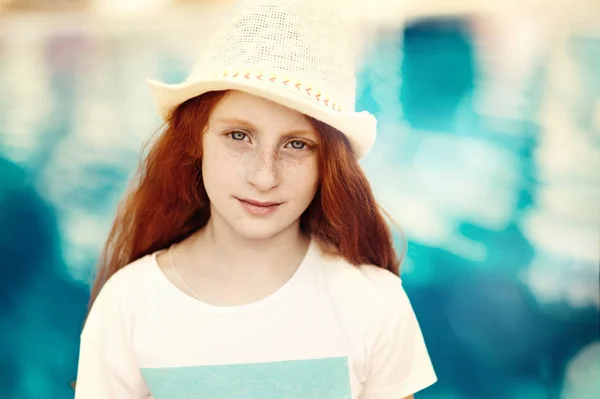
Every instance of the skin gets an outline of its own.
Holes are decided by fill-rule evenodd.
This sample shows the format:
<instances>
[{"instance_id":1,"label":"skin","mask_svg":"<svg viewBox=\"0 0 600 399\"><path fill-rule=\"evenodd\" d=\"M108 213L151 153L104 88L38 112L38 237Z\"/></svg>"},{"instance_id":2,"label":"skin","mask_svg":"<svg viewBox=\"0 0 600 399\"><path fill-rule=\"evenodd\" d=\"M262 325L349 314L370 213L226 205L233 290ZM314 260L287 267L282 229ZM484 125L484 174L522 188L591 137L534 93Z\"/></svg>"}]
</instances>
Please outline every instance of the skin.
<instances>
[{"instance_id":1,"label":"skin","mask_svg":"<svg viewBox=\"0 0 600 399\"><path fill-rule=\"evenodd\" d=\"M227 231L254 245L258 242L266 243L278 236L295 238L299 230L299 218L313 199L318 185L318 175L316 146L319 140L307 119L301 114L269 101L240 92L231 92L215 109L210 119L208 132L204 135L203 176L206 189L211 202L212 227ZM283 203L275 213L266 217L257 217L249 214L241 207L236 197L258 201Z\"/></svg>"},{"instance_id":2,"label":"skin","mask_svg":"<svg viewBox=\"0 0 600 399\"><path fill-rule=\"evenodd\" d=\"M300 263L308 247L309 239L300 232L299 219L314 197L319 183L317 155L319 136L304 115L268 100L238 91L228 93L212 112L206 132L198 139L203 139L203 153L202 170L205 187L210 200L211 216L207 226L175 247L172 253L173 262L187 284L205 301L214 305L233 306L258 300L274 292L290 278ZM239 199L280 203L275 211L265 216L256 216L246 210ZM179 282L172 270L165 253L158 257L159 264L169 279L188 295L194 295Z\"/></svg>"}]
</instances>

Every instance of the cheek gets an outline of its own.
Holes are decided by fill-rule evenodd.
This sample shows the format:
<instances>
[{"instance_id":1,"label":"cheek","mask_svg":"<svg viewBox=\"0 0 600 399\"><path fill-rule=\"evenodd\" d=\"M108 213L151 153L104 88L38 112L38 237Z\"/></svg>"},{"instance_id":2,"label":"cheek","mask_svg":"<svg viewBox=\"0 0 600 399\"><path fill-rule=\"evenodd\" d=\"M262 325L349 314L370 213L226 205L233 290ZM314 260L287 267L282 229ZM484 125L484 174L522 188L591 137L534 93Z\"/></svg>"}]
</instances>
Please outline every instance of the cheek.
<instances>
[{"instance_id":1,"label":"cheek","mask_svg":"<svg viewBox=\"0 0 600 399\"><path fill-rule=\"evenodd\" d=\"M215 189L225 188L235 183L240 175L241 167L240 154L215 142L210 139L205 140L204 155L202 161L202 173L207 192L210 194L216 194Z\"/></svg>"},{"instance_id":2,"label":"cheek","mask_svg":"<svg viewBox=\"0 0 600 399\"><path fill-rule=\"evenodd\" d=\"M290 166L289 171L289 178L288 180L297 198L301 198L305 200L312 200L319 184L319 174L316 160L306 159L300 162Z\"/></svg>"}]
</instances>

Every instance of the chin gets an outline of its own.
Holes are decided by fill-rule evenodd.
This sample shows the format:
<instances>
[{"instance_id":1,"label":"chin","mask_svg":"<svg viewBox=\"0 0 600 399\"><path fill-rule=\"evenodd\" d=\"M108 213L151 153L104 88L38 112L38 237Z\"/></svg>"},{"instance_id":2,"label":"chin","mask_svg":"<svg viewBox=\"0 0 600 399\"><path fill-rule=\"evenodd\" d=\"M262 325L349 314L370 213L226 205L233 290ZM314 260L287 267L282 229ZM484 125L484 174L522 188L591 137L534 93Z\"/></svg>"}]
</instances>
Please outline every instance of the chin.
<instances>
[{"instance_id":1,"label":"chin","mask_svg":"<svg viewBox=\"0 0 600 399\"><path fill-rule=\"evenodd\" d=\"M231 226L236 233L242 237L253 240L263 240L271 238L290 228L291 224L285 224L275 223L274 221L262 220L246 220L241 223L238 221Z\"/></svg>"}]
</instances>

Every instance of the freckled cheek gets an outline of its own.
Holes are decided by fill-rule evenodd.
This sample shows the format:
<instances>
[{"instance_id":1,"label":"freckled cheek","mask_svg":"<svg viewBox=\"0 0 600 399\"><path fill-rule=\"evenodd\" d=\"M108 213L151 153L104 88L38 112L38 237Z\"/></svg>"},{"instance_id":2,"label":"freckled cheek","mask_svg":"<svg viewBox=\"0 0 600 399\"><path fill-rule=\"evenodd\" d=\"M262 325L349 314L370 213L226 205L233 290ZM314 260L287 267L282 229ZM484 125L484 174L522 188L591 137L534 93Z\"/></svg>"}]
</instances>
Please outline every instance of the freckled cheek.
<instances>
[{"instance_id":1,"label":"freckled cheek","mask_svg":"<svg viewBox=\"0 0 600 399\"><path fill-rule=\"evenodd\" d=\"M229 175L233 173L239 173L243 166L243 151L239 149L229 147L220 143L215 143L210 149L210 153L206 154L211 160L214 168L222 175Z\"/></svg>"},{"instance_id":2,"label":"freckled cheek","mask_svg":"<svg viewBox=\"0 0 600 399\"><path fill-rule=\"evenodd\" d=\"M205 151L203 162L203 174L205 185L213 201L223 196L227 196L235 194L240 183L240 167L238 158L232 156L230 152L214 146L209 151Z\"/></svg>"},{"instance_id":3,"label":"freckled cheek","mask_svg":"<svg viewBox=\"0 0 600 399\"><path fill-rule=\"evenodd\" d=\"M297 162L294 164L288 164L284 171L285 175L287 175L287 181L292 190L296 191L299 196L307 195L309 196L313 194L317 187L319 182L318 170L316 162L305 161L301 162Z\"/></svg>"}]
</instances>

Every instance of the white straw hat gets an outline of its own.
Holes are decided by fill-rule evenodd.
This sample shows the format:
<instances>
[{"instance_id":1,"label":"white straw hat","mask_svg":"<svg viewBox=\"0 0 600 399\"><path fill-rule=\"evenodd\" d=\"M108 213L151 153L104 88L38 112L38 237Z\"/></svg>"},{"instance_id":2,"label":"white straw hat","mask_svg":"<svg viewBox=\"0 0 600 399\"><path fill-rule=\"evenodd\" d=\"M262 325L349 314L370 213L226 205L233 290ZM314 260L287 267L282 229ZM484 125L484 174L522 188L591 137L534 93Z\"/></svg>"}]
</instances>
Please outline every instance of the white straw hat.
<instances>
[{"instance_id":1,"label":"white straw hat","mask_svg":"<svg viewBox=\"0 0 600 399\"><path fill-rule=\"evenodd\" d=\"M339 130L349 139L357 158L361 158L369 152L375 141L377 120L367 111L355 112L355 95L356 85L354 44L347 23L335 9L327 7L327 0L250 0L243 5L238 13L220 29L208 43L195 63L187 79L181 84L167 84L153 80L148 80L157 111L164 120L168 119L174 108L187 100L207 92L231 89L242 91L271 100L321 121Z\"/></svg>"}]
</instances>

